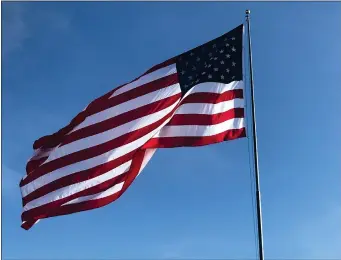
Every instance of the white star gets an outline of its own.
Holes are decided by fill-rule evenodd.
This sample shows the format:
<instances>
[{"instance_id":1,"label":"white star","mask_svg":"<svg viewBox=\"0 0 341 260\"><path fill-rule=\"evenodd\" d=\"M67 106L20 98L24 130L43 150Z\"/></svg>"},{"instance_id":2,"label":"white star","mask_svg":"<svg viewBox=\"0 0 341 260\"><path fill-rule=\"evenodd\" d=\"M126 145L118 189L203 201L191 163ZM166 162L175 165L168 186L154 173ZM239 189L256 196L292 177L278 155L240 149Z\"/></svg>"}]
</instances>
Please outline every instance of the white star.
<instances>
[{"instance_id":1,"label":"white star","mask_svg":"<svg viewBox=\"0 0 341 260\"><path fill-rule=\"evenodd\" d=\"M216 44L212 44L214 45L211 47L216 48Z\"/></svg>"},{"instance_id":2,"label":"white star","mask_svg":"<svg viewBox=\"0 0 341 260\"><path fill-rule=\"evenodd\" d=\"M191 51L190 56L193 56L195 54L192 52Z\"/></svg>"},{"instance_id":3,"label":"white star","mask_svg":"<svg viewBox=\"0 0 341 260\"><path fill-rule=\"evenodd\" d=\"M230 46L229 43L226 43L225 45L226 47Z\"/></svg>"},{"instance_id":4,"label":"white star","mask_svg":"<svg viewBox=\"0 0 341 260\"><path fill-rule=\"evenodd\" d=\"M198 63L200 60L200 58L198 56L196 60Z\"/></svg>"},{"instance_id":5,"label":"white star","mask_svg":"<svg viewBox=\"0 0 341 260\"><path fill-rule=\"evenodd\" d=\"M232 79L236 78L234 77L236 76L232 76Z\"/></svg>"},{"instance_id":6,"label":"white star","mask_svg":"<svg viewBox=\"0 0 341 260\"><path fill-rule=\"evenodd\" d=\"M188 66L188 62L184 63L187 65L185 66Z\"/></svg>"},{"instance_id":7,"label":"white star","mask_svg":"<svg viewBox=\"0 0 341 260\"><path fill-rule=\"evenodd\" d=\"M224 53L224 52L223 48L221 51L220 49L220 53Z\"/></svg>"},{"instance_id":8,"label":"white star","mask_svg":"<svg viewBox=\"0 0 341 260\"><path fill-rule=\"evenodd\" d=\"M185 73L184 69L183 71L182 69L181 74L184 75Z\"/></svg>"},{"instance_id":9,"label":"white star","mask_svg":"<svg viewBox=\"0 0 341 260\"><path fill-rule=\"evenodd\" d=\"M230 58L231 55L229 54L224 55L227 57L225 58Z\"/></svg>"},{"instance_id":10,"label":"white star","mask_svg":"<svg viewBox=\"0 0 341 260\"><path fill-rule=\"evenodd\" d=\"M217 60L218 58L219 57L214 57L214 60Z\"/></svg>"},{"instance_id":11,"label":"white star","mask_svg":"<svg viewBox=\"0 0 341 260\"><path fill-rule=\"evenodd\" d=\"M221 79L224 79L224 77L225 76L221 75Z\"/></svg>"},{"instance_id":12,"label":"white star","mask_svg":"<svg viewBox=\"0 0 341 260\"><path fill-rule=\"evenodd\" d=\"M207 67L209 68L213 65L210 64L209 63Z\"/></svg>"},{"instance_id":13,"label":"white star","mask_svg":"<svg viewBox=\"0 0 341 260\"><path fill-rule=\"evenodd\" d=\"M224 38L224 41L227 41L227 38Z\"/></svg>"},{"instance_id":14,"label":"white star","mask_svg":"<svg viewBox=\"0 0 341 260\"><path fill-rule=\"evenodd\" d=\"M235 66L237 64L234 62L232 62L232 66Z\"/></svg>"},{"instance_id":15,"label":"white star","mask_svg":"<svg viewBox=\"0 0 341 260\"><path fill-rule=\"evenodd\" d=\"M211 52L207 55L210 57L213 55Z\"/></svg>"},{"instance_id":16,"label":"white star","mask_svg":"<svg viewBox=\"0 0 341 260\"><path fill-rule=\"evenodd\" d=\"M187 88L189 86L186 84L185 83L184 88Z\"/></svg>"},{"instance_id":17,"label":"white star","mask_svg":"<svg viewBox=\"0 0 341 260\"><path fill-rule=\"evenodd\" d=\"M218 71L219 69L218 68L214 68L214 71Z\"/></svg>"},{"instance_id":18,"label":"white star","mask_svg":"<svg viewBox=\"0 0 341 260\"><path fill-rule=\"evenodd\" d=\"M228 73L231 71L227 68L226 71Z\"/></svg>"},{"instance_id":19,"label":"white star","mask_svg":"<svg viewBox=\"0 0 341 260\"><path fill-rule=\"evenodd\" d=\"M233 53L234 52L236 52L236 50L234 46L232 48Z\"/></svg>"},{"instance_id":20,"label":"white star","mask_svg":"<svg viewBox=\"0 0 341 260\"><path fill-rule=\"evenodd\" d=\"M231 40L235 40L235 37L232 37Z\"/></svg>"},{"instance_id":21,"label":"white star","mask_svg":"<svg viewBox=\"0 0 341 260\"><path fill-rule=\"evenodd\" d=\"M222 64L224 64L224 61L219 62Z\"/></svg>"},{"instance_id":22,"label":"white star","mask_svg":"<svg viewBox=\"0 0 341 260\"><path fill-rule=\"evenodd\" d=\"M207 73L205 72L200 73L203 75L204 75Z\"/></svg>"},{"instance_id":23,"label":"white star","mask_svg":"<svg viewBox=\"0 0 341 260\"><path fill-rule=\"evenodd\" d=\"M192 70L195 71L196 69L195 65L194 67L193 65Z\"/></svg>"},{"instance_id":24,"label":"white star","mask_svg":"<svg viewBox=\"0 0 341 260\"><path fill-rule=\"evenodd\" d=\"M191 76L189 76L188 79L190 80L194 77Z\"/></svg>"},{"instance_id":25,"label":"white star","mask_svg":"<svg viewBox=\"0 0 341 260\"><path fill-rule=\"evenodd\" d=\"M212 77L211 73L210 75L209 73L208 78L211 79Z\"/></svg>"}]
</instances>

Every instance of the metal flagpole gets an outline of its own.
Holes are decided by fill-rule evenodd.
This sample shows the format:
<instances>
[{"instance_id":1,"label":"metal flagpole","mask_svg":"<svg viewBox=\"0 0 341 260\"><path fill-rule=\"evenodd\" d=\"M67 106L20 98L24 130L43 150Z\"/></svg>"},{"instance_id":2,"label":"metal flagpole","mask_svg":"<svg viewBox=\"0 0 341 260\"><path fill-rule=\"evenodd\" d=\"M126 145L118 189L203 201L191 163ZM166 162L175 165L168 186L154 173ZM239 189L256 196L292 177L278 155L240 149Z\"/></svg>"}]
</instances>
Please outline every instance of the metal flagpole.
<instances>
[{"instance_id":1,"label":"metal flagpole","mask_svg":"<svg viewBox=\"0 0 341 260\"><path fill-rule=\"evenodd\" d=\"M263 239L262 221L261 204L260 182L259 179L258 156L257 144L256 127L256 121L254 95L253 71L252 62L251 36L250 33L250 10L246 10L246 18L248 34L249 61L250 80L251 94L252 119L253 146L254 160L254 165L256 185L256 195L257 217L258 241L259 260L264 260Z\"/></svg>"}]
</instances>

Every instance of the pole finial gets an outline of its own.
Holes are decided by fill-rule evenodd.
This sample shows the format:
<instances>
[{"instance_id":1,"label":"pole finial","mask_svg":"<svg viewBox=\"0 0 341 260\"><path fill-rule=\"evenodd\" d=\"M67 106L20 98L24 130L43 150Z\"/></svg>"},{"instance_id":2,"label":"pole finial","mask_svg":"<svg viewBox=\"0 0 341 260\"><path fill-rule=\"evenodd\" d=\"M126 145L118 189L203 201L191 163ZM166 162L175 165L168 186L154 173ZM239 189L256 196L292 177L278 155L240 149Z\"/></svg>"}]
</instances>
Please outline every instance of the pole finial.
<instances>
[{"instance_id":1,"label":"pole finial","mask_svg":"<svg viewBox=\"0 0 341 260\"><path fill-rule=\"evenodd\" d=\"M250 12L251 12L248 8L245 12L246 16L247 21L249 18Z\"/></svg>"},{"instance_id":2,"label":"pole finial","mask_svg":"<svg viewBox=\"0 0 341 260\"><path fill-rule=\"evenodd\" d=\"M258 240L258 252L259 260L264 260L263 237L262 217L261 204L260 180L259 174L258 159L257 137L256 130L256 115L255 111L254 92L253 74L252 57L251 41L250 26L250 17L249 19L250 10L246 10L247 32L248 37L249 65L249 75L250 85L251 99L252 123L253 149L254 159L254 164L255 184L256 196L257 218Z\"/></svg>"}]
</instances>

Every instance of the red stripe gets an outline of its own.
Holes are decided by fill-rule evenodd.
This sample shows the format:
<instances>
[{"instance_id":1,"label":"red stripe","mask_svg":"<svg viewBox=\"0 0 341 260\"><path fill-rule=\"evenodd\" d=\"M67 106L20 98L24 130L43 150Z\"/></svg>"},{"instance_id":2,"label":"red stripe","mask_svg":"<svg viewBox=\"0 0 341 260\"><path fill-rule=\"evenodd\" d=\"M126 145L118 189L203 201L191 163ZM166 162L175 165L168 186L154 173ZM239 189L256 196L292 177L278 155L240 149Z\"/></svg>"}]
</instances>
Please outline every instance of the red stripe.
<instances>
[{"instance_id":1,"label":"red stripe","mask_svg":"<svg viewBox=\"0 0 341 260\"><path fill-rule=\"evenodd\" d=\"M155 129L164 123L173 113L177 107L176 105L175 108L161 119L149 125L134 131L125 134L102 144L98 145L69 154L57 159L44 164L33 172L20 182L21 187L43 175L53 171L59 168L85 160L92 158L129 143L142 137ZM180 100L181 94L177 94L171 98L174 98L176 95Z\"/></svg>"},{"instance_id":2,"label":"red stripe","mask_svg":"<svg viewBox=\"0 0 341 260\"><path fill-rule=\"evenodd\" d=\"M246 133L245 128L238 129L228 130L222 133L216 134L218 135L199 137L166 137L154 138L148 141L143 147L143 149L152 148L172 148L179 147L202 146L236 139L246 137Z\"/></svg>"},{"instance_id":3,"label":"red stripe","mask_svg":"<svg viewBox=\"0 0 341 260\"><path fill-rule=\"evenodd\" d=\"M27 164L26 167L26 171L28 174L35 170L36 169L44 162L45 162L48 157L42 157L42 158L35 160L31 159Z\"/></svg>"},{"instance_id":4,"label":"red stripe","mask_svg":"<svg viewBox=\"0 0 341 260\"><path fill-rule=\"evenodd\" d=\"M73 132L66 136L60 146L63 146L78 140L104 132L129 122L162 110L172 105L179 99L179 95L175 95L164 99L160 100L137 108L108 119L100 122L77 130Z\"/></svg>"},{"instance_id":5,"label":"red stripe","mask_svg":"<svg viewBox=\"0 0 341 260\"><path fill-rule=\"evenodd\" d=\"M242 99L243 97L243 90L241 89L236 89L234 90L230 90L223 93L219 93L201 92L194 93L189 95L183 99L182 104L195 103L206 103L215 104L226 101L232 100L237 98Z\"/></svg>"},{"instance_id":6,"label":"red stripe","mask_svg":"<svg viewBox=\"0 0 341 260\"><path fill-rule=\"evenodd\" d=\"M231 109L225 112L211 115L207 114L175 114L167 125L167 126L174 125L213 125L221 123L234 118L243 118L244 116L244 109L242 108L234 108L236 109Z\"/></svg>"},{"instance_id":7,"label":"red stripe","mask_svg":"<svg viewBox=\"0 0 341 260\"><path fill-rule=\"evenodd\" d=\"M76 126L83 122L86 117L90 115L91 111L98 111L95 107L101 107L103 103L107 102L110 96L115 92L120 89L124 86L132 82L137 80L143 76L150 73L174 63L175 59L169 59L169 60L159 64L153 67L145 73L133 80L114 89L110 91L104 95L98 98L91 102L85 110L81 112L74 118L72 120L69 124L55 133L51 135L44 136L35 141L33 145L33 149L43 148L52 148L56 146L60 143L60 139L69 132Z\"/></svg>"},{"instance_id":8,"label":"red stripe","mask_svg":"<svg viewBox=\"0 0 341 260\"><path fill-rule=\"evenodd\" d=\"M138 150L134 156L132 164L128 172L105 182L67 197L32 209L28 211L22 212L22 221L27 221L26 226L28 230L34 223L32 223L38 219L40 219L60 215L69 214L85 210L97 208L105 205L119 198L126 190L131 184L137 176L141 166L145 154L145 150ZM93 200L72 204L65 205L61 207L61 205L66 203L74 199L84 196L93 195L104 191L123 181L124 181L123 188L118 192L110 196L101 199Z\"/></svg>"},{"instance_id":9,"label":"red stripe","mask_svg":"<svg viewBox=\"0 0 341 260\"><path fill-rule=\"evenodd\" d=\"M65 176L49 183L35 190L26 196L22 200L24 206L29 202L40 197L45 195L49 193L64 187L94 178L103 174L111 170L132 159L133 155L137 151L135 150L127 154L109 162L93 167L93 168L77 172L70 175Z\"/></svg>"},{"instance_id":10,"label":"red stripe","mask_svg":"<svg viewBox=\"0 0 341 260\"><path fill-rule=\"evenodd\" d=\"M31 220L24 222L21 226L23 229L28 230L39 220L37 219L38 220L34 219L31 219Z\"/></svg>"}]
</instances>

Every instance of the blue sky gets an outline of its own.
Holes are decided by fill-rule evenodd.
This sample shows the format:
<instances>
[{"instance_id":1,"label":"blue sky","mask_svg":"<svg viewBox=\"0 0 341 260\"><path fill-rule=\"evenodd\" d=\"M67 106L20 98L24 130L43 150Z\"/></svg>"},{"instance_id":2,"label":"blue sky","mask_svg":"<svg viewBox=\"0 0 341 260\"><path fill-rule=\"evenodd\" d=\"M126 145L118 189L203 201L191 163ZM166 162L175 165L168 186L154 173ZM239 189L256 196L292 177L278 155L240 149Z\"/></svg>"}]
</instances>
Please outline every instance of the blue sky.
<instances>
[{"instance_id":1,"label":"blue sky","mask_svg":"<svg viewBox=\"0 0 341 260\"><path fill-rule=\"evenodd\" d=\"M2 3L2 242L4 258L30 259L151 258L155 259L178 258L256 258L248 148L248 139L198 148L160 149L132 186L118 201L100 209L41 221L29 231L20 229L21 199L18 183L24 172L26 162L31 154L33 141L62 127L92 100L113 88L136 77L153 65L223 34L243 22L245 9L251 8L255 90L262 195L265 254L267 258L341 259L341 186L340 134L341 30L341 3L294 2L268 3L217 2L213 3L131 3L101 2L30 3Z\"/></svg>"}]
</instances>

